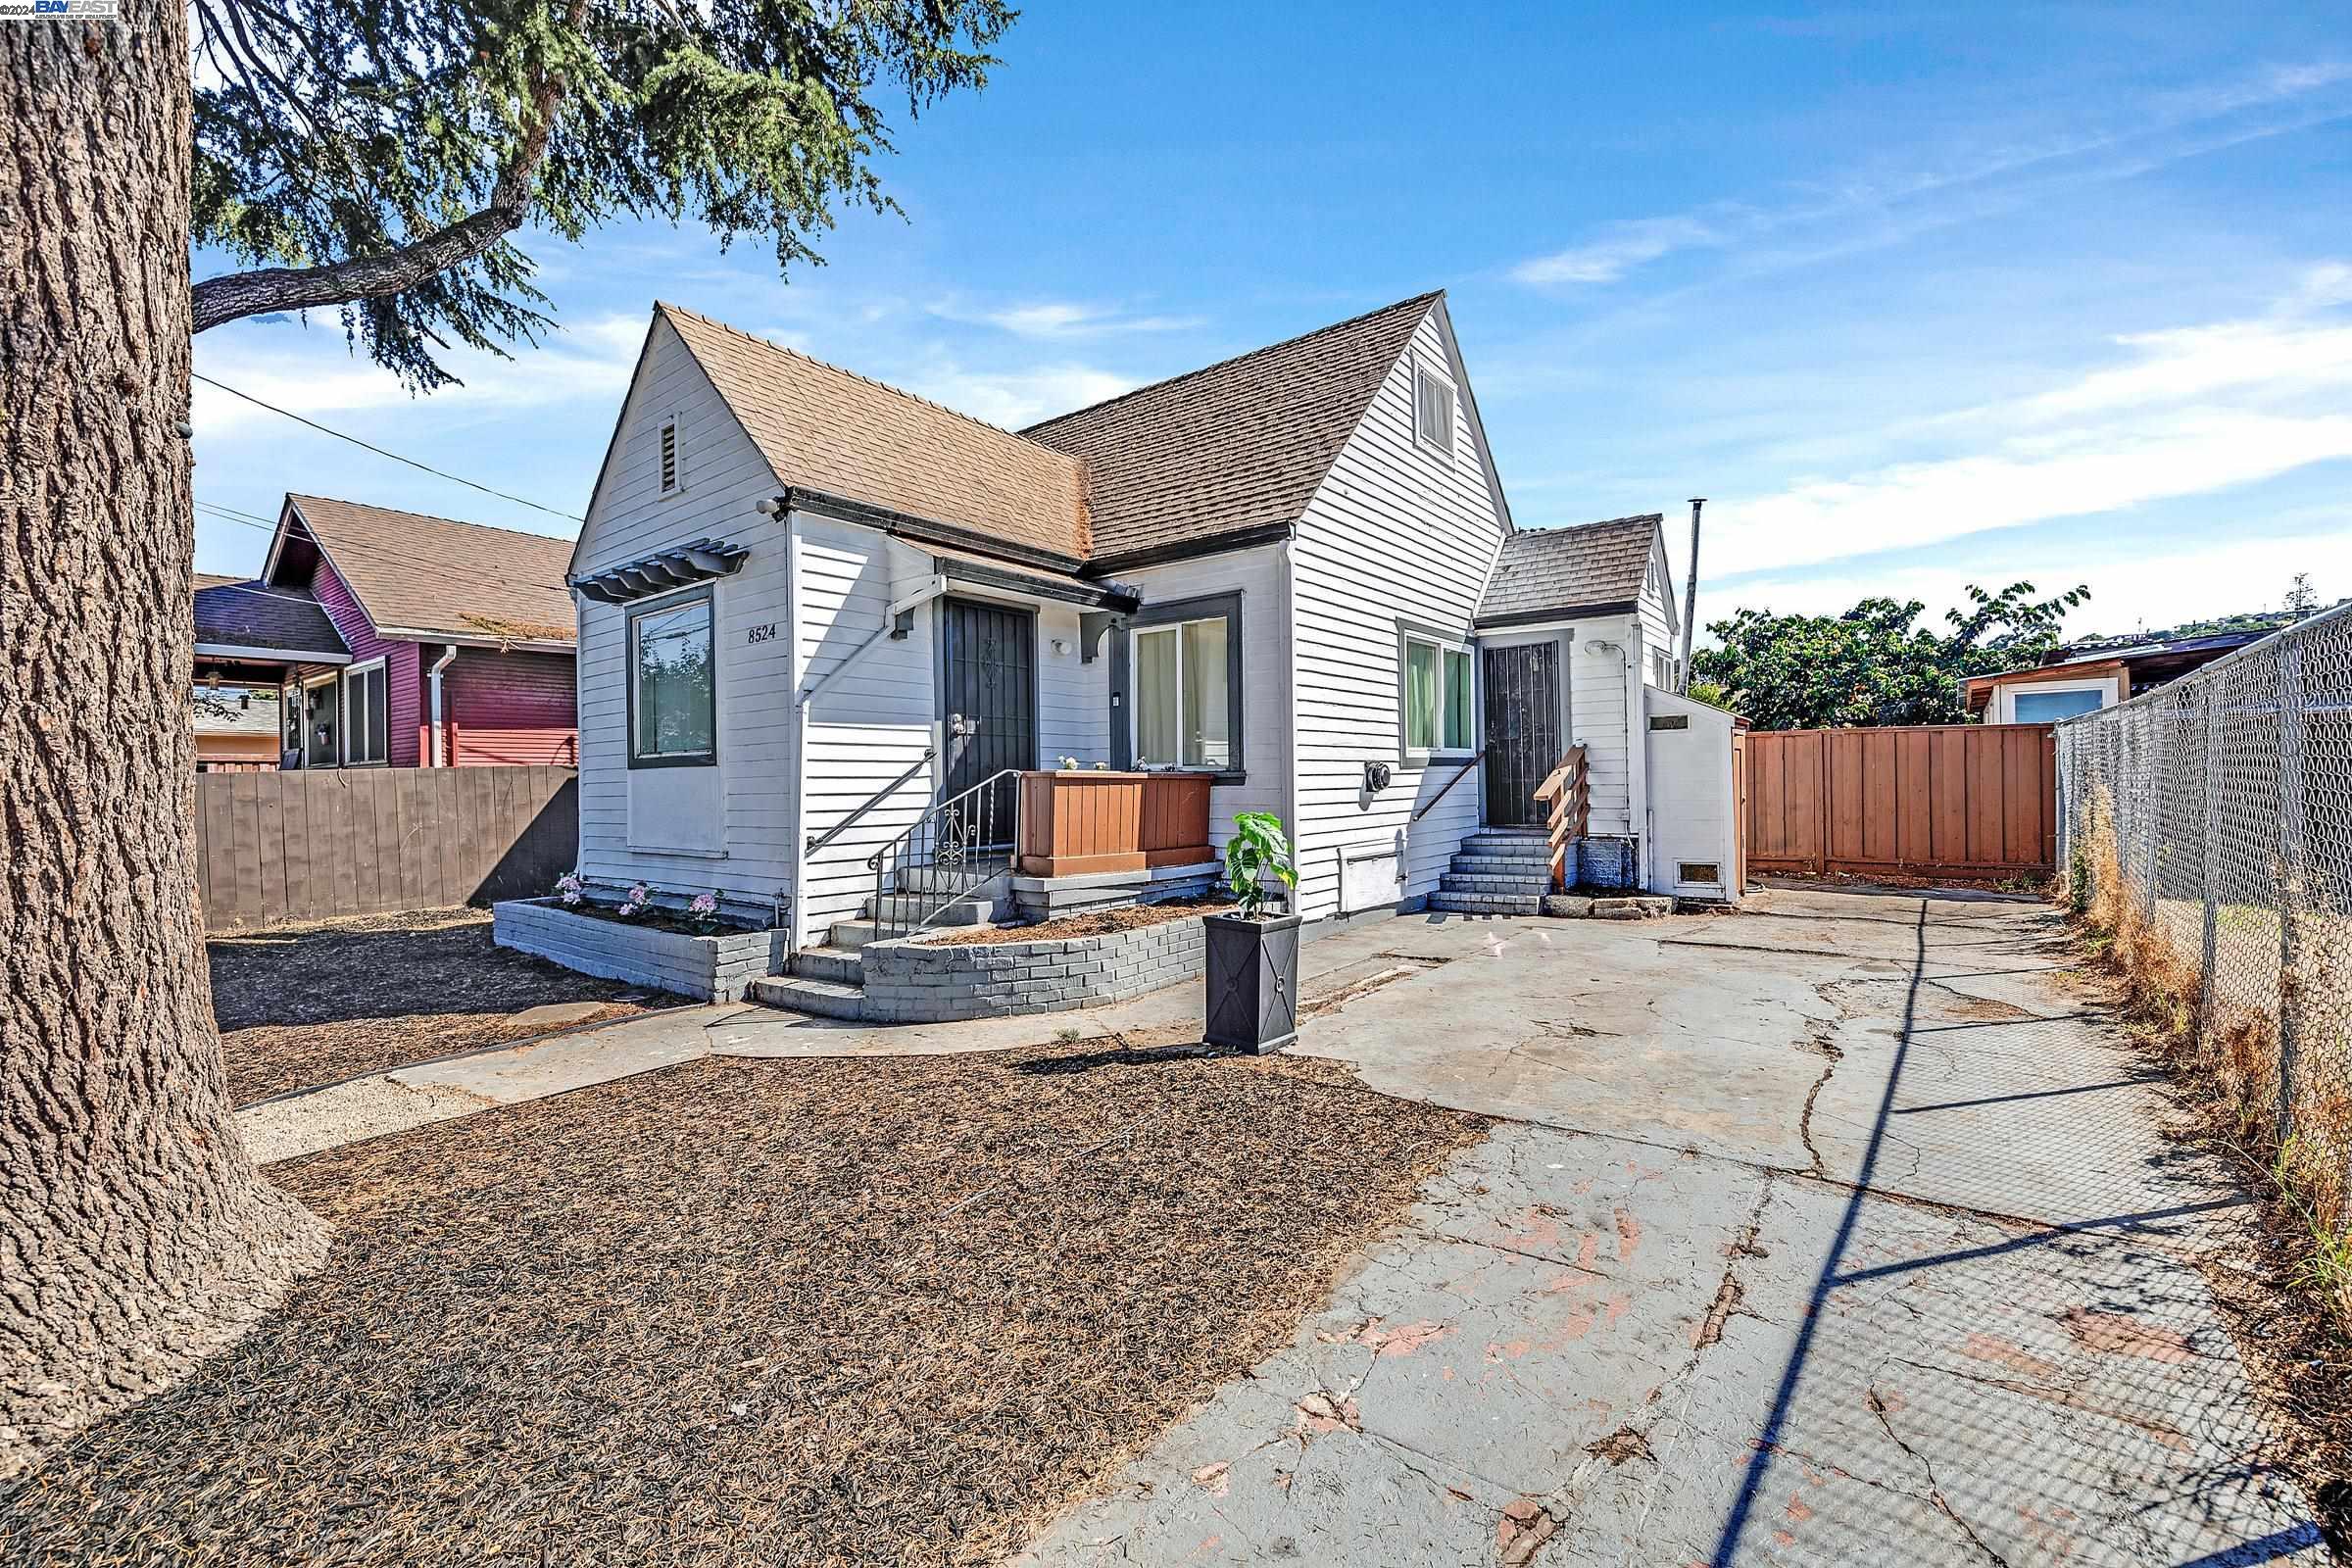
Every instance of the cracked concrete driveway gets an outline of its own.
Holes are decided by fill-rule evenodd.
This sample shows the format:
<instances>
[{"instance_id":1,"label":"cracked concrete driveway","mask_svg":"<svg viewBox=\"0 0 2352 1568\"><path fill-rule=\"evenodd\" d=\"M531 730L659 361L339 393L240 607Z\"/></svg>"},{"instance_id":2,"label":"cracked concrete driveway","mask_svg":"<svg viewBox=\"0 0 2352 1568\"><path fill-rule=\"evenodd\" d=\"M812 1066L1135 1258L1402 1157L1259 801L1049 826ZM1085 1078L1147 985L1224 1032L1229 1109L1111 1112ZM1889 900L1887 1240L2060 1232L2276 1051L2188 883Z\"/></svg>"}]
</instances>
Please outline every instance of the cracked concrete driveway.
<instances>
[{"instance_id":1,"label":"cracked concrete driveway","mask_svg":"<svg viewBox=\"0 0 2352 1568\"><path fill-rule=\"evenodd\" d=\"M1373 1088L1507 1118L1426 1189L1404 1227L1371 1251L1290 1347L1219 1393L1031 1547L1031 1563L1928 1564L2211 1565L2327 1560L2305 1499L2267 1462L2273 1446L2197 1263L2223 1251L2247 1214L2224 1175L2157 1133L2162 1102L2144 1063L2061 973L2069 960L2047 911L2013 902L1776 891L1747 913L1636 925L1415 918L1376 927L1381 956L1450 959L1358 996L1307 1026L1299 1050L1349 1062Z\"/></svg>"}]
</instances>

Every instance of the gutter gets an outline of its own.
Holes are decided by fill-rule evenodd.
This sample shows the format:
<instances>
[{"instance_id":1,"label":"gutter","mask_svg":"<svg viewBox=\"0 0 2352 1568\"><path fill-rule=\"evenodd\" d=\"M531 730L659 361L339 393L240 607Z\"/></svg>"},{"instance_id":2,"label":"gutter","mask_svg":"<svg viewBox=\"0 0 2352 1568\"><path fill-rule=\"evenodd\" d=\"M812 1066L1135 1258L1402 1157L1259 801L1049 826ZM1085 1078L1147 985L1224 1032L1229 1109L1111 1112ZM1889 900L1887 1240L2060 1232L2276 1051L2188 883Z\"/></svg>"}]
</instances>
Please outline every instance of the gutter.
<instances>
[{"instance_id":1,"label":"gutter","mask_svg":"<svg viewBox=\"0 0 2352 1568\"><path fill-rule=\"evenodd\" d=\"M439 767L451 765L444 758L445 742L444 709L442 675L458 656L459 644L446 644L441 657L426 669L429 681L432 746L430 766Z\"/></svg>"}]
</instances>

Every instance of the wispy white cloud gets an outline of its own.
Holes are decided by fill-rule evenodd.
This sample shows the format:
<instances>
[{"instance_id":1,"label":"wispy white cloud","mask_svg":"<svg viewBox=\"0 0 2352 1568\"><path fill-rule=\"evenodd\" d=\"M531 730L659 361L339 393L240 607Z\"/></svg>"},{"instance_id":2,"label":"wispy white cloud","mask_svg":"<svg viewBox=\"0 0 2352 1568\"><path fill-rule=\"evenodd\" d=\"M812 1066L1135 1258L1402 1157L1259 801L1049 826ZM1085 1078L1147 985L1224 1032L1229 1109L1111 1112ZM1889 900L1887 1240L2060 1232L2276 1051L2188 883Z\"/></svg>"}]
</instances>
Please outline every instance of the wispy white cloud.
<instances>
[{"instance_id":1,"label":"wispy white cloud","mask_svg":"<svg viewBox=\"0 0 2352 1568\"><path fill-rule=\"evenodd\" d=\"M975 307L957 298L932 303L929 314L944 319L990 326L1023 338L1065 339L1188 330L1203 324L1203 318L1137 313L1118 307L1072 301L1040 301L994 307Z\"/></svg>"},{"instance_id":2,"label":"wispy white cloud","mask_svg":"<svg viewBox=\"0 0 2352 1568\"><path fill-rule=\"evenodd\" d=\"M1138 381L1102 368L1071 362L1002 370L978 368L939 359L895 383L947 407L1008 429L1017 429L1047 417L1091 405L1134 388Z\"/></svg>"},{"instance_id":3,"label":"wispy white cloud","mask_svg":"<svg viewBox=\"0 0 2352 1568\"><path fill-rule=\"evenodd\" d=\"M1886 432L1888 442L1941 449L1860 467L1849 473L1803 476L1769 494L1720 497L1709 551L1720 573L1782 569L1853 556L1924 547L1993 529L2116 513L2142 504L2220 492L2318 463L2352 458L2352 324L2302 310L2316 277L2324 294L2330 270L2319 269L2274 313L2260 317L2128 335L2114 340L2126 361L2001 404L1979 406Z\"/></svg>"},{"instance_id":4,"label":"wispy white cloud","mask_svg":"<svg viewBox=\"0 0 2352 1568\"><path fill-rule=\"evenodd\" d=\"M2011 185L2032 189L2045 183L2127 178L2186 158L2352 115L2337 89L2352 80L2352 62L2321 62L2267 69L2243 77L2152 98L2132 121L2119 128L2025 136L1988 134L1960 154L1909 153L1915 167L1859 171L1777 204L1720 202L1678 214L1609 221L1577 245L1520 262L1509 270L1514 280L1534 286L1606 284L1673 254L1697 251L1740 251L1751 266L1788 266L1850 253L2002 208L2016 195Z\"/></svg>"},{"instance_id":5,"label":"wispy white cloud","mask_svg":"<svg viewBox=\"0 0 2352 1568\"><path fill-rule=\"evenodd\" d=\"M570 320L536 349L519 344L513 359L463 348L440 356L463 384L440 389L425 399L414 395L390 372L351 350L338 332L321 320L306 327L289 320L240 322L195 339L195 369L267 403L317 419L409 409L457 412L477 416L483 413L573 404L612 407L626 389L647 325L642 317L612 314ZM194 384L190 418L199 441L243 436L259 425L282 424L280 416L202 382Z\"/></svg>"}]
</instances>

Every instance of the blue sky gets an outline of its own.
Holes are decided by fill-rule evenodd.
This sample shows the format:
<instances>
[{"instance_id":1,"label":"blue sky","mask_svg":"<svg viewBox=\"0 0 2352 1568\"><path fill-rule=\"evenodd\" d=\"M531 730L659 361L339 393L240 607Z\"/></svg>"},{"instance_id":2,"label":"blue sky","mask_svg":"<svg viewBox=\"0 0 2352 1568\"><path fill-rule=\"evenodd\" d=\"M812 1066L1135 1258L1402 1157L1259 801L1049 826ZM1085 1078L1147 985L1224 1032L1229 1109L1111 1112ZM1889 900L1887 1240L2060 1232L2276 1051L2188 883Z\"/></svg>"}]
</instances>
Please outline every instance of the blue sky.
<instances>
[{"instance_id":1,"label":"blue sky","mask_svg":"<svg viewBox=\"0 0 2352 1568\"><path fill-rule=\"evenodd\" d=\"M2231 6L1481 7L1454 16L1392 5L1090 6L1038 2L1004 38L991 88L903 124L884 176L907 220L853 215L819 244L830 265L780 277L758 240L723 254L707 231L635 224L528 243L565 329L512 360L458 361L467 385L420 399L347 350L336 318L234 324L197 339L197 369L375 442L572 514L583 511L653 298L667 300L1012 426L1433 287L1445 287L1505 487L1522 526L1666 511L1681 573L1685 497L1708 495L1701 619L1744 606L1831 612L1876 592L1950 605L1965 581L2092 587L2070 629L2105 632L2278 604L2298 569L2328 599L2352 594L2352 29L2337 6ZM391 464L199 387L197 499L268 517L288 489L553 533L576 526ZM201 570L255 570L267 535L207 513L197 524Z\"/></svg>"}]
</instances>

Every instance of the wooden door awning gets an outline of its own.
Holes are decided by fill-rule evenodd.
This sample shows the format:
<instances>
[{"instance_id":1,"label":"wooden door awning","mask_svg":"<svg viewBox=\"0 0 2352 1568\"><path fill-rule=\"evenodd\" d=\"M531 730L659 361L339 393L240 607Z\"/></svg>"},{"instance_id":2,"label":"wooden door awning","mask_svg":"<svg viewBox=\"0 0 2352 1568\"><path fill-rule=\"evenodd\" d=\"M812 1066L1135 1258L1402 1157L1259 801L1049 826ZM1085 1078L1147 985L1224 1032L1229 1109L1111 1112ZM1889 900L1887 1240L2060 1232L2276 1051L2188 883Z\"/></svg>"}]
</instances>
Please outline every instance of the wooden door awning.
<instances>
[{"instance_id":1,"label":"wooden door awning","mask_svg":"<svg viewBox=\"0 0 2352 1568\"><path fill-rule=\"evenodd\" d=\"M604 569L569 578L569 585L590 598L609 604L624 604L736 572L750 551L743 545L703 538Z\"/></svg>"}]
</instances>

